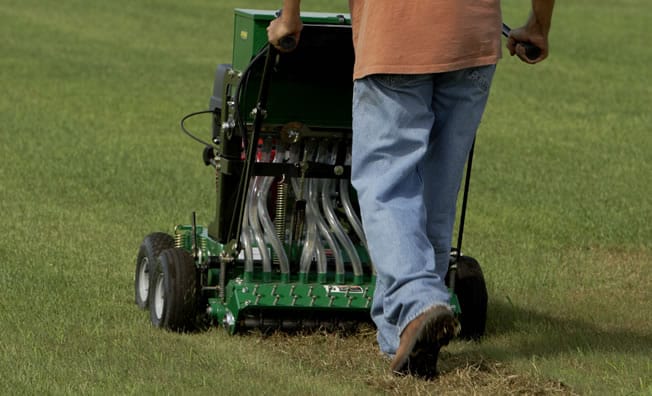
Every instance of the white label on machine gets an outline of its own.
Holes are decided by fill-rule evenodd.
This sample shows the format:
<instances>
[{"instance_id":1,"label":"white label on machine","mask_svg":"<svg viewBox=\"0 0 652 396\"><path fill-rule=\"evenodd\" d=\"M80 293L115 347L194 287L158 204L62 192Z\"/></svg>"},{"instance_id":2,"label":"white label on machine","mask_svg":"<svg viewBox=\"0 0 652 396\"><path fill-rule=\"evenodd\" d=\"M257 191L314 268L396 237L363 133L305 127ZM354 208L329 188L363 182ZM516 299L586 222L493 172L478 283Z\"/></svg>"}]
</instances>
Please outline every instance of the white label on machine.
<instances>
[{"instance_id":1,"label":"white label on machine","mask_svg":"<svg viewBox=\"0 0 652 396\"><path fill-rule=\"evenodd\" d=\"M261 250L257 247L253 247L252 250L252 257L254 261L260 261L262 258L260 251ZM245 258L244 250L241 250L241 251L238 256L238 260L244 260Z\"/></svg>"},{"instance_id":2,"label":"white label on machine","mask_svg":"<svg viewBox=\"0 0 652 396\"><path fill-rule=\"evenodd\" d=\"M348 294L355 293L360 294L364 293L364 289L360 286L354 285L324 285L324 287L327 292L334 293L350 293Z\"/></svg>"}]
</instances>

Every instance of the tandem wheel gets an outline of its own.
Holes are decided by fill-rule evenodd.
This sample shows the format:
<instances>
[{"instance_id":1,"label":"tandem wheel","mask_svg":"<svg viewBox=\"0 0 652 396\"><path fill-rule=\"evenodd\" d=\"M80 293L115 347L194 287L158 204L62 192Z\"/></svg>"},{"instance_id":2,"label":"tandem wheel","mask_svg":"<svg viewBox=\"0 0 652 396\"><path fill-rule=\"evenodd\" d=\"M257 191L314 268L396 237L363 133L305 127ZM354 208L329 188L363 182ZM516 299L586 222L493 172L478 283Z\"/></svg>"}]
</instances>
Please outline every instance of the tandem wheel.
<instances>
[{"instance_id":1,"label":"tandem wheel","mask_svg":"<svg viewBox=\"0 0 652 396\"><path fill-rule=\"evenodd\" d=\"M151 270L154 266L161 252L174 246L174 239L168 234L160 232L156 232L146 236L143 241L139 249L136 261L135 278L134 284L135 294L135 302L138 307L142 309L147 309L149 305L150 276Z\"/></svg>"},{"instance_id":2,"label":"tandem wheel","mask_svg":"<svg viewBox=\"0 0 652 396\"><path fill-rule=\"evenodd\" d=\"M160 255L150 274L149 303L151 323L156 327L179 332L195 330L197 323L198 300L197 283L197 272L193 257L186 250L179 248L172 248L163 251Z\"/></svg>"}]
</instances>

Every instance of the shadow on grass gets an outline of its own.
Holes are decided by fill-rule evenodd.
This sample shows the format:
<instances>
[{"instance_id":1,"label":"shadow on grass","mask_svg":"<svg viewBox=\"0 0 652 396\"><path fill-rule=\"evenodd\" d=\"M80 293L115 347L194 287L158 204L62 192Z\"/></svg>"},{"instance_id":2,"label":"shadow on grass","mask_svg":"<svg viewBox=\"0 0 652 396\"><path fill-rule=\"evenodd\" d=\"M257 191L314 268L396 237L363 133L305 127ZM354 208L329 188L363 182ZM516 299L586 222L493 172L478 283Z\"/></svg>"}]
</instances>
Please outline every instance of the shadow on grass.
<instances>
[{"instance_id":1,"label":"shadow on grass","mask_svg":"<svg viewBox=\"0 0 652 396\"><path fill-rule=\"evenodd\" d=\"M509 351L496 352L501 355L508 354L516 357L549 356L569 353L618 352L646 355L652 348L652 335L644 329L633 329L626 323L607 323L602 326L569 317L571 314L561 311L557 316L515 306L507 301L495 301L490 301L489 307L487 329L487 336L509 337Z\"/></svg>"}]
</instances>

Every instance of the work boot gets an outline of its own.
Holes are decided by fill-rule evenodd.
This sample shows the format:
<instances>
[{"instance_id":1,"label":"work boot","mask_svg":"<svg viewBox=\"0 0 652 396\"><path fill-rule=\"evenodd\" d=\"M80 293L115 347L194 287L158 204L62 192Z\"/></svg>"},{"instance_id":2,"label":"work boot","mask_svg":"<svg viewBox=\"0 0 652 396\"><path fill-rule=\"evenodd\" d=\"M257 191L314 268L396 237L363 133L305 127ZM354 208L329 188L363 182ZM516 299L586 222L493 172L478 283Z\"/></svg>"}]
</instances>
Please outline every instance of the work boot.
<instances>
[{"instance_id":1,"label":"work boot","mask_svg":"<svg viewBox=\"0 0 652 396\"><path fill-rule=\"evenodd\" d=\"M407 325L400 336L400 343L396 353L390 365L390 369L393 373L402 374L409 374L426 378L434 378L437 374L437 363L439 351L441 347L448 344L450 340L459 333L460 326L449 306L437 305L430 308L418 316Z\"/></svg>"}]
</instances>

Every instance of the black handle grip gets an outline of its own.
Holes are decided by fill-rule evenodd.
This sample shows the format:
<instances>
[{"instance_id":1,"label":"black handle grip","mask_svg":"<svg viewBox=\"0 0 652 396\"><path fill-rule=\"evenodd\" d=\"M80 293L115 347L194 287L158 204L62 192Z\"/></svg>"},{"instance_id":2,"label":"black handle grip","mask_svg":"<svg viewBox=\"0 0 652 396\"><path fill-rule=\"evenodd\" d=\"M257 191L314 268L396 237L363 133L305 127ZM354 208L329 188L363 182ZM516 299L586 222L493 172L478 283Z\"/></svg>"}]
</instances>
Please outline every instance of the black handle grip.
<instances>
[{"instance_id":1,"label":"black handle grip","mask_svg":"<svg viewBox=\"0 0 652 396\"><path fill-rule=\"evenodd\" d=\"M520 42L516 43L522 45L525 49L525 53L527 58L531 60L534 60L538 58L541 54L541 49L538 47L530 43L526 42Z\"/></svg>"},{"instance_id":2,"label":"black handle grip","mask_svg":"<svg viewBox=\"0 0 652 396\"><path fill-rule=\"evenodd\" d=\"M297 40L292 36L285 36L279 40L279 45L283 50L290 51L294 49L297 45Z\"/></svg>"},{"instance_id":3,"label":"black handle grip","mask_svg":"<svg viewBox=\"0 0 652 396\"><path fill-rule=\"evenodd\" d=\"M279 41L278 44L282 49L286 51L290 51L295 49L297 45L297 40L292 36L284 36L286 37L282 37ZM282 15L282 9L280 9L275 12L275 17L278 18Z\"/></svg>"},{"instance_id":4,"label":"black handle grip","mask_svg":"<svg viewBox=\"0 0 652 396\"><path fill-rule=\"evenodd\" d=\"M541 49L533 44L528 42L516 42L521 45L525 48L525 53L527 58L531 60L537 59L541 54ZM507 25L503 23L502 26L502 34L506 37L508 37L511 30Z\"/></svg>"}]
</instances>

